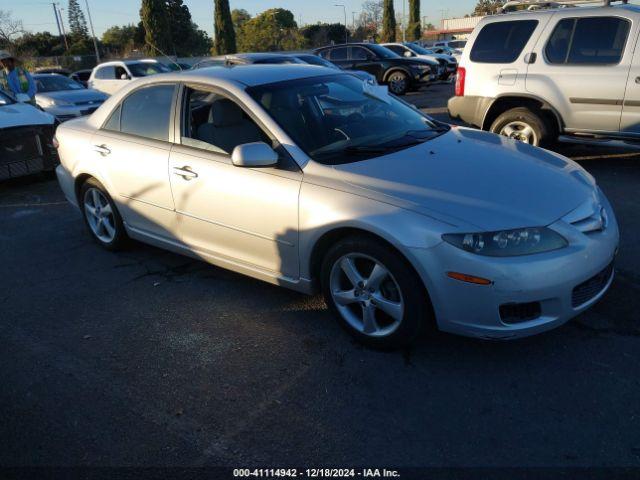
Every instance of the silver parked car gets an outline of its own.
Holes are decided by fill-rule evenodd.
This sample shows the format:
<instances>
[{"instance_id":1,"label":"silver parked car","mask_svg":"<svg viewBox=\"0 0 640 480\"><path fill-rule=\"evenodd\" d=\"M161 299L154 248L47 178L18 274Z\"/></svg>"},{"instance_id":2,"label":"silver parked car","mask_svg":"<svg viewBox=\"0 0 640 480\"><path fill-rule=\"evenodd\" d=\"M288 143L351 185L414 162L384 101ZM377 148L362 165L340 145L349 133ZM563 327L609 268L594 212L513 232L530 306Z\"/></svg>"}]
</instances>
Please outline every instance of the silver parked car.
<instances>
[{"instance_id":1,"label":"silver parked car","mask_svg":"<svg viewBox=\"0 0 640 480\"><path fill-rule=\"evenodd\" d=\"M105 101L107 97L104 93L91 89L86 89L84 86L72 79L58 74L35 74L33 77L37 87L37 93L35 97L37 106L46 112L54 116L61 122L78 117L91 114Z\"/></svg>"},{"instance_id":2,"label":"silver parked car","mask_svg":"<svg viewBox=\"0 0 640 480\"><path fill-rule=\"evenodd\" d=\"M64 123L57 131L61 161L57 176L68 201L78 206L94 239L107 250L121 247L128 236L278 285L309 293L320 287L331 310L354 337L374 347L396 347L412 341L427 327L484 338L506 339L535 334L561 325L599 300L611 284L619 233L613 209L591 176L570 159L496 135L437 123L386 91L333 69L304 65L256 65L231 68L216 67L132 81L90 117Z\"/></svg>"},{"instance_id":3,"label":"silver parked car","mask_svg":"<svg viewBox=\"0 0 640 480\"><path fill-rule=\"evenodd\" d=\"M614 6L586 6L578 8L557 8L487 16L476 27L464 51L457 77L456 96L449 101L449 111L451 115L477 127L534 145L549 146L561 135L573 135L583 140L609 138L634 141L640 140L640 59L636 47L640 22L640 7L633 5Z\"/></svg>"}]
</instances>

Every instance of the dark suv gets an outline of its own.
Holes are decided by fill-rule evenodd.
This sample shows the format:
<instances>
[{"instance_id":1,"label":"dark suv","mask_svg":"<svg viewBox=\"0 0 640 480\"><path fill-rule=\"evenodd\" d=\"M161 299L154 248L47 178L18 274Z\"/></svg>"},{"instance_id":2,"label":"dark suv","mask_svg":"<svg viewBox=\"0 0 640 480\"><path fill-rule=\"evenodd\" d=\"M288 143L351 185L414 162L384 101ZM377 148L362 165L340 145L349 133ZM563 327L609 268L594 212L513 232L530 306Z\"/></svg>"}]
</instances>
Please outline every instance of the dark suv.
<instances>
[{"instance_id":1,"label":"dark suv","mask_svg":"<svg viewBox=\"0 0 640 480\"><path fill-rule=\"evenodd\" d=\"M315 53L346 70L362 70L374 75L379 83L388 85L390 91L397 95L403 95L408 91L417 89L436 79L437 62L428 60L403 58L390 50L377 44L361 43L353 43L324 47L316 50Z\"/></svg>"}]
</instances>

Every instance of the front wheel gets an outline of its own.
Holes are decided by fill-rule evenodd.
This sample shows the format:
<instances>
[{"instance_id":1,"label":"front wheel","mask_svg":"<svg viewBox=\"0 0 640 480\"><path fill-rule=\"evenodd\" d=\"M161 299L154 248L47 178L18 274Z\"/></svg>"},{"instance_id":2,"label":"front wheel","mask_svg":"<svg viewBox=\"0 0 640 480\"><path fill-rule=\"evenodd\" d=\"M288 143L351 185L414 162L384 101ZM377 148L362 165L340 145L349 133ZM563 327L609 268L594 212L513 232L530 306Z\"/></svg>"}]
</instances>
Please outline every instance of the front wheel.
<instances>
[{"instance_id":1,"label":"front wheel","mask_svg":"<svg viewBox=\"0 0 640 480\"><path fill-rule=\"evenodd\" d=\"M408 76L403 72L398 71L391 74L388 79L388 85L390 92L396 95L400 96L405 95L408 89Z\"/></svg>"},{"instance_id":2,"label":"front wheel","mask_svg":"<svg viewBox=\"0 0 640 480\"><path fill-rule=\"evenodd\" d=\"M533 111L527 108L514 108L503 113L494 121L490 128L491 132L532 145L545 147L550 145L555 139L555 135L549 121L545 121L544 115L538 111Z\"/></svg>"},{"instance_id":3,"label":"front wheel","mask_svg":"<svg viewBox=\"0 0 640 480\"><path fill-rule=\"evenodd\" d=\"M379 241L366 237L352 237L339 242L330 249L323 262L321 276L323 293L327 304L344 328L361 343L374 348L393 349L408 345L418 337L424 326L433 321L424 289L421 280L404 258Z\"/></svg>"}]
</instances>

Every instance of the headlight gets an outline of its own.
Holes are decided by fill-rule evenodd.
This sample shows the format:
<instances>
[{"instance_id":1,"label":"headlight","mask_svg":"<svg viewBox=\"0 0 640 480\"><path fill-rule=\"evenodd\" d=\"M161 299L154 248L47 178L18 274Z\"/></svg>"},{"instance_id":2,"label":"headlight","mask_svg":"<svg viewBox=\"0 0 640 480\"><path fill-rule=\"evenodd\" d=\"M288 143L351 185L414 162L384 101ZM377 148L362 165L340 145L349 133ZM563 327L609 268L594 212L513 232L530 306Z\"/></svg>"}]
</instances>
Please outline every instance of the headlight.
<instances>
[{"instance_id":1,"label":"headlight","mask_svg":"<svg viewBox=\"0 0 640 480\"><path fill-rule=\"evenodd\" d=\"M68 106L73 105L72 103L64 100L59 99L45 98L47 97L43 98L40 98L37 102L41 107L46 108L50 108L56 106Z\"/></svg>"},{"instance_id":2,"label":"headlight","mask_svg":"<svg viewBox=\"0 0 640 480\"><path fill-rule=\"evenodd\" d=\"M526 228L493 232L487 232L460 234L446 234L442 237L444 241L466 251L480 255L495 257L505 257L527 255L551 251L565 247L569 244L566 239L551 229L544 227Z\"/></svg>"}]
</instances>

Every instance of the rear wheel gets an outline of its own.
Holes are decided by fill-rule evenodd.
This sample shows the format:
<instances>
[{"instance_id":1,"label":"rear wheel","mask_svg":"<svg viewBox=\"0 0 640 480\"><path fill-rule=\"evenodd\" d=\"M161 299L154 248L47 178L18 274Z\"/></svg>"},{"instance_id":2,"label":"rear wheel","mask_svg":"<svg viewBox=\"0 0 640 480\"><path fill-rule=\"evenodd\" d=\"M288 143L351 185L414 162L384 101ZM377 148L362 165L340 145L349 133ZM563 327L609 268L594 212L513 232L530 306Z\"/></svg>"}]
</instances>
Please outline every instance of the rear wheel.
<instances>
[{"instance_id":1,"label":"rear wheel","mask_svg":"<svg viewBox=\"0 0 640 480\"><path fill-rule=\"evenodd\" d=\"M491 126L490 131L506 137L536 146L546 147L551 145L557 139L557 134L549 121L543 113L538 110L534 111L524 107L519 107L507 111L503 113L495 120Z\"/></svg>"},{"instance_id":2,"label":"rear wheel","mask_svg":"<svg viewBox=\"0 0 640 480\"><path fill-rule=\"evenodd\" d=\"M408 345L416 339L426 324L433 321L421 280L403 257L381 242L364 236L350 238L340 241L329 250L323 262L321 275L323 293L327 304L344 328L361 343L374 348L391 349Z\"/></svg>"},{"instance_id":3,"label":"rear wheel","mask_svg":"<svg viewBox=\"0 0 640 480\"><path fill-rule=\"evenodd\" d=\"M405 95L408 89L408 77L405 73L400 71L392 72L387 81L390 92L396 95L400 96Z\"/></svg>"},{"instance_id":4,"label":"rear wheel","mask_svg":"<svg viewBox=\"0 0 640 480\"><path fill-rule=\"evenodd\" d=\"M80 193L80 203L85 223L93 237L100 245L109 250L116 250L122 247L126 243L127 237L125 229L121 218L113 201L102 185L96 180L92 178L83 183Z\"/></svg>"}]
</instances>

